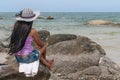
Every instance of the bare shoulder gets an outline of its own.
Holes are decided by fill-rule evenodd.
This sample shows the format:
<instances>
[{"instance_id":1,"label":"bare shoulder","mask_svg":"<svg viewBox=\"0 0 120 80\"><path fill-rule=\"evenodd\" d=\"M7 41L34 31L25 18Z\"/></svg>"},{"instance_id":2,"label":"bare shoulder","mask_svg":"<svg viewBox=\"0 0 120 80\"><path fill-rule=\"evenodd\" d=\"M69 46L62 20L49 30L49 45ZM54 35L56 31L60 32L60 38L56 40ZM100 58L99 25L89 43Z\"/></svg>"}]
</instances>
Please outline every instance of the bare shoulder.
<instances>
[{"instance_id":1,"label":"bare shoulder","mask_svg":"<svg viewBox=\"0 0 120 80\"><path fill-rule=\"evenodd\" d=\"M37 32L38 31L34 28L32 28L30 34L32 36L36 34Z\"/></svg>"}]
</instances>

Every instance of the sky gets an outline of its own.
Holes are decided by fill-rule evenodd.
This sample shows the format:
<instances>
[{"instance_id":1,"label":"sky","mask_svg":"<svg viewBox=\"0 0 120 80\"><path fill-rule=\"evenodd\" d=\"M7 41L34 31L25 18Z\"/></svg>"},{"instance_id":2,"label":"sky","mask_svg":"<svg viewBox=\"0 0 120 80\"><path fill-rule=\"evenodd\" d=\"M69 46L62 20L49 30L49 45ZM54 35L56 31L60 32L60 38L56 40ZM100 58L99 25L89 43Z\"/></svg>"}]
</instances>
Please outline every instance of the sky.
<instances>
[{"instance_id":1,"label":"sky","mask_svg":"<svg viewBox=\"0 0 120 80\"><path fill-rule=\"evenodd\" d=\"M28 7L26 8L30 8L34 10L38 10L42 12L120 12L120 0L1 0L0 3L0 12L16 12L22 10L22 9Z\"/></svg>"}]
</instances>

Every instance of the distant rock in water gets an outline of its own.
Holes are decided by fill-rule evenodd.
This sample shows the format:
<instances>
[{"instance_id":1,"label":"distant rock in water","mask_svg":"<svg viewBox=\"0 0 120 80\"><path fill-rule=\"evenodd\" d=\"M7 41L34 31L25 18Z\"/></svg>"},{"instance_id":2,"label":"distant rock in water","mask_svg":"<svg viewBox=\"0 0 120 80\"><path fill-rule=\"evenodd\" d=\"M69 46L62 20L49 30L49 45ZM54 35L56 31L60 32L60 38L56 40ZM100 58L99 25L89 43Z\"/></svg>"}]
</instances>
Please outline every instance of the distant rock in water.
<instances>
[{"instance_id":1,"label":"distant rock in water","mask_svg":"<svg viewBox=\"0 0 120 80\"><path fill-rule=\"evenodd\" d=\"M36 19L45 19L45 17L44 16L40 16Z\"/></svg>"},{"instance_id":2,"label":"distant rock in water","mask_svg":"<svg viewBox=\"0 0 120 80\"><path fill-rule=\"evenodd\" d=\"M92 20L90 21L86 24L93 25L108 25L115 24L111 21L103 20Z\"/></svg>"},{"instance_id":3,"label":"distant rock in water","mask_svg":"<svg viewBox=\"0 0 120 80\"><path fill-rule=\"evenodd\" d=\"M55 18L53 16L43 17L45 16L40 16L36 19L44 19L49 20L53 20Z\"/></svg>"},{"instance_id":4,"label":"distant rock in water","mask_svg":"<svg viewBox=\"0 0 120 80\"><path fill-rule=\"evenodd\" d=\"M49 16L48 15L47 20L51 20L55 18L51 16Z\"/></svg>"},{"instance_id":5,"label":"distant rock in water","mask_svg":"<svg viewBox=\"0 0 120 80\"><path fill-rule=\"evenodd\" d=\"M1 16L0 19L3 19Z\"/></svg>"}]
</instances>

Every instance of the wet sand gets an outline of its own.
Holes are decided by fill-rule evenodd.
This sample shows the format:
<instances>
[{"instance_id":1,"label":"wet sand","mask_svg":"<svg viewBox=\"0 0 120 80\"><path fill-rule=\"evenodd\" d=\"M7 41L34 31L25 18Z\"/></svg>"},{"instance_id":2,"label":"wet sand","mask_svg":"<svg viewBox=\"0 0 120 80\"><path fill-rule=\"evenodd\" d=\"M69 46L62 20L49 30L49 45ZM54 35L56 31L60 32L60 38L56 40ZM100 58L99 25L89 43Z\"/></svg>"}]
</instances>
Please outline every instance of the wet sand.
<instances>
[{"instance_id":1,"label":"wet sand","mask_svg":"<svg viewBox=\"0 0 120 80\"><path fill-rule=\"evenodd\" d=\"M99 34L98 37L95 37L91 36L92 40L96 42L102 46L102 47L105 51L108 57L110 58L119 65L120 65L120 36L119 38L120 33L115 35L111 35L105 36L107 35L102 35L102 37L99 37Z\"/></svg>"}]
</instances>

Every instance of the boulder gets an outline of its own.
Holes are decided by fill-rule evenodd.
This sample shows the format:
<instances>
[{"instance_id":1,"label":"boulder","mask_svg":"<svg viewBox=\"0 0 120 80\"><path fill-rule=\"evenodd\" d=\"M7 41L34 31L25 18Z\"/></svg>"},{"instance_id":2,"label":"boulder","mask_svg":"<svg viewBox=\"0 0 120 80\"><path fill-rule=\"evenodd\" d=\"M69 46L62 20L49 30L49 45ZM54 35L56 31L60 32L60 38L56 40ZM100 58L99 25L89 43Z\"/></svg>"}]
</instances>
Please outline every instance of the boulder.
<instances>
[{"instance_id":1,"label":"boulder","mask_svg":"<svg viewBox=\"0 0 120 80\"><path fill-rule=\"evenodd\" d=\"M46 30L42 30L38 31L38 33L39 37L44 44L48 39L50 36L50 32Z\"/></svg>"},{"instance_id":2,"label":"boulder","mask_svg":"<svg viewBox=\"0 0 120 80\"><path fill-rule=\"evenodd\" d=\"M17 63L15 58L13 55L6 58L8 59L6 63L8 65L1 67L0 74L0 80L49 80L51 74L50 73L48 69L41 63L40 62L38 74L34 77L32 78L31 76L30 78L24 77L26 76L22 73L19 73L18 70L18 63Z\"/></svg>"},{"instance_id":3,"label":"boulder","mask_svg":"<svg viewBox=\"0 0 120 80\"><path fill-rule=\"evenodd\" d=\"M76 39L78 37L76 35L72 34L53 34L55 35L51 35L48 40L49 44L52 45L56 43L69 40Z\"/></svg>"},{"instance_id":4,"label":"boulder","mask_svg":"<svg viewBox=\"0 0 120 80\"><path fill-rule=\"evenodd\" d=\"M88 22L88 24L93 25L106 25L113 24L113 22L112 21L102 20L92 20Z\"/></svg>"},{"instance_id":5,"label":"boulder","mask_svg":"<svg viewBox=\"0 0 120 80\"><path fill-rule=\"evenodd\" d=\"M49 37L50 37L50 32L46 30L40 30L39 32L38 30L38 35L42 42L45 43L47 42ZM33 42L33 43L34 48L38 47L37 46L35 42Z\"/></svg>"},{"instance_id":6,"label":"boulder","mask_svg":"<svg viewBox=\"0 0 120 80\"><path fill-rule=\"evenodd\" d=\"M53 16L49 16L45 19L49 20L53 20L55 18Z\"/></svg>"},{"instance_id":7,"label":"boulder","mask_svg":"<svg viewBox=\"0 0 120 80\"><path fill-rule=\"evenodd\" d=\"M70 54L74 55L74 54L78 55L82 53L89 53L93 54L95 50L96 52L96 49L99 53L105 55L106 54L104 50L104 49L101 48L101 46L94 42L89 39L89 38L81 36L78 36L76 40L75 38L77 37L75 36L73 36L73 39L71 36L69 40L69 38L64 39L66 38L57 37L59 38L56 37L57 39L58 40L52 39L56 41L50 41L52 44L52 42L56 45L51 45L48 49L49 54L58 54L56 53L65 54ZM64 40L61 40L62 39ZM68 39L68 42L67 40Z\"/></svg>"},{"instance_id":8,"label":"boulder","mask_svg":"<svg viewBox=\"0 0 120 80\"><path fill-rule=\"evenodd\" d=\"M52 70L52 75L50 79L53 80L100 80L114 80L119 79L120 69L120 67L115 63L108 58L107 59L106 54L104 50L101 46L90 39L86 37L80 36L77 39L65 41L60 42L49 46L47 50L48 53L50 58L54 58L55 60L55 64L53 69Z\"/></svg>"},{"instance_id":9,"label":"boulder","mask_svg":"<svg viewBox=\"0 0 120 80\"><path fill-rule=\"evenodd\" d=\"M25 78L23 74L19 74L18 71L18 65L16 61L12 55L9 59L9 56L7 62L8 66L7 67L3 67L0 71L0 76L1 74L0 80L8 80L12 79L21 80L47 80L50 78L50 80L119 80L120 78L120 67L115 63L107 57L106 58L106 53L102 47L98 44L87 37L81 36L71 35L73 36L68 37L68 34L55 34L57 35L52 35L47 39L50 44L47 49L47 59L55 58L54 59L55 63L51 71L51 77L50 77L50 73L46 67L42 64L40 64L40 66L39 71L37 76L33 78Z\"/></svg>"}]
</instances>

